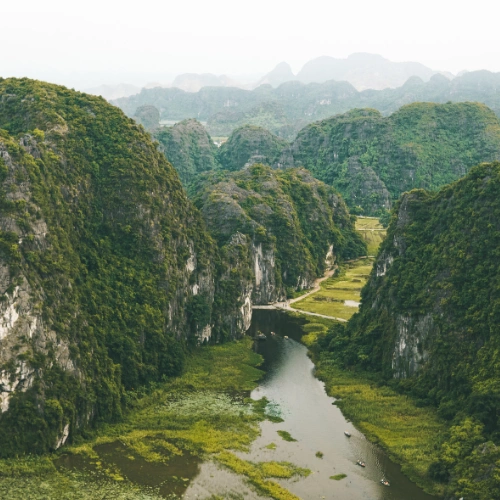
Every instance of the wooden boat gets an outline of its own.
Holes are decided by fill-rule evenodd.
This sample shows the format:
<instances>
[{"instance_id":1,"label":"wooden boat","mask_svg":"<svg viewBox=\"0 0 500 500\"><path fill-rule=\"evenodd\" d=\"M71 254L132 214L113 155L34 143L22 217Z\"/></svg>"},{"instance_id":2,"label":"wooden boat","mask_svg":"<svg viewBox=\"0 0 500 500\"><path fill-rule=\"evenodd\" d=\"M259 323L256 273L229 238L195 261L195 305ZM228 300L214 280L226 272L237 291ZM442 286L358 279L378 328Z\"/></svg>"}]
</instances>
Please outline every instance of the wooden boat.
<instances>
[{"instance_id":1,"label":"wooden boat","mask_svg":"<svg viewBox=\"0 0 500 500\"><path fill-rule=\"evenodd\" d=\"M386 479L382 478L380 481L381 484L385 486L390 486L390 484Z\"/></svg>"},{"instance_id":2,"label":"wooden boat","mask_svg":"<svg viewBox=\"0 0 500 500\"><path fill-rule=\"evenodd\" d=\"M284 336L284 339L288 339L289 337L288 336Z\"/></svg>"},{"instance_id":3,"label":"wooden boat","mask_svg":"<svg viewBox=\"0 0 500 500\"><path fill-rule=\"evenodd\" d=\"M358 465L362 467L365 467L365 463L360 460L359 460L355 463Z\"/></svg>"},{"instance_id":4,"label":"wooden boat","mask_svg":"<svg viewBox=\"0 0 500 500\"><path fill-rule=\"evenodd\" d=\"M267 340L267 339L266 335L261 332L259 332L256 338L259 340Z\"/></svg>"},{"instance_id":5,"label":"wooden boat","mask_svg":"<svg viewBox=\"0 0 500 500\"><path fill-rule=\"evenodd\" d=\"M344 433L346 437L351 437L351 433L345 430Z\"/></svg>"},{"instance_id":6,"label":"wooden boat","mask_svg":"<svg viewBox=\"0 0 500 500\"><path fill-rule=\"evenodd\" d=\"M273 337L274 335L275 337L276 333L272 331L270 332Z\"/></svg>"}]
</instances>

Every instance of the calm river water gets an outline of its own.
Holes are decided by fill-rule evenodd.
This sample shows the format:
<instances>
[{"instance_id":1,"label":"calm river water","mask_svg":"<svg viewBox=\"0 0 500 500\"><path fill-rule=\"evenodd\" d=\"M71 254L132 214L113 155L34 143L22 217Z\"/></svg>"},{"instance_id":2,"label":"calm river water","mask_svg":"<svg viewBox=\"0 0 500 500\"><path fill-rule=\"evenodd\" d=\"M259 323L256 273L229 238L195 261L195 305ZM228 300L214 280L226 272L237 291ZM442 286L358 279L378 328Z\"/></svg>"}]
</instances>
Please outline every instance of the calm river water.
<instances>
[{"instance_id":1,"label":"calm river water","mask_svg":"<svg viewBox=\"0 0 500 500\"><path fill-rule=\"evenodd\" d=\"M430 500L435 498L425 493L401 473L399 466L392 462L380 448L372 444L347 420L333 403L334 399L326 395L323 383L314 377L314 365L308 357L306 347L298 342L302 333L299 326L285 314L277 311L255 310L250 334L255 335L258 329L267 335L268 340L255 342L255 350L264 357L263 369L267 372L260 384L252 393L252 398L257 399L265 396L285 421L279 424L266 421L261 424L261 436L253 443L250 453L238 453L243 458L254 461L287 461L314 471L309 477L289 480L276 480L292 492L303 499L376 500ZM230 498L260 498L244 486L239 478L219 469L214 464L202 464L200 473L188 488L184 498L203 498L208 493ZM297 442L286 442L277 434L278 430L288 431ZM343 473L348 476L340 481L332 480L329 476ZM386 487L380 484L380 478L386 478L392 486ZM358 458L365 462L365 468L355 465ZM276 443L276 450L265 448L271 443ZM346 429L353 435L349 439L343 434ZM318 451L324 454L322 458L315 457ZM269 335L272 330L276 336Z\"/></svg>"}]
</instances>

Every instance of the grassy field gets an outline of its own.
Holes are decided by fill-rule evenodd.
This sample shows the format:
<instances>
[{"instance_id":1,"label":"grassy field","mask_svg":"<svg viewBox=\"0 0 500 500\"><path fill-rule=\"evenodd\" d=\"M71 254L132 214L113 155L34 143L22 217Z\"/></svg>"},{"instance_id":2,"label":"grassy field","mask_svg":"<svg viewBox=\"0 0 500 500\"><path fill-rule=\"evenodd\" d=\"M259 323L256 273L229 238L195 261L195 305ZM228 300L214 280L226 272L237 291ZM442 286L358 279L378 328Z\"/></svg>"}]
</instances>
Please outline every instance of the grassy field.
<instances>
[{"instance_id":1,"label":"grassy field","mask_svg":"<svg viewBox=\"0 0 500 500\"><path fill-rule=\"evenodd\" d=\"M252 351L252 339L246 338L241 341L199 348L189 358L185 372L182 376L156 386L130 403L131 408L123 422L101 426L93 438L64 448L57 454L41 457L28 457L15 460L0 460L0 497L14 500L59 498L85 500L99 498L155 500L166 497L156 488L134 482L127 471L139 463L146 468L151 467L164 476L165 482L188 485L190 479L169 472L168 463L182 460L183 456L201 459L211 458L238 473L237 461L229 450L247 450L259 433L259 422L265 419L264 410L267 401L254 402L245 398L256 385L263 372L258 368L263 358ZM279 499L296 498L269 477L290 477L297 474L304 475L309 471L294 468L292 464L269 463L245 464L241 472L251 484L269 497ZM55 468L65 456L85 466L75 470ZM170 498L180 498L174 494Z\"/></svg>"},{"instance_id":2,"label":"grassy field","mask_svg":"<svg viewBox=\"0 0 500 500\"><path fill-rule=\"evenodd\" d=\"M366 373L355 373L340 369L330 363L326 356L321 356L317 362L316 376L325 382L328 394L339 399L336 403L345 416L354 422L357 427L373 442L378 443L387 451L393 460L402 465L402 471L411 479L431 493L438 495L442 493L442 487L429 479L426 475L429 465L437 459L440 446L447 432L447 424L438 418L434 409L417 407L414 401L406 396L397 393L388 387L379 385Z\"/></svg>"},{"instance_id":3,"label":"grassy field","mask_svg":"<svg viewBox=\"0 0 500 500\"><path fill-rule=\"evenodd\" d=\"M356 222L356 229L361 235L367 244L368 248L368 256L375 256L381 243L384 239L386 235L386 231L380 223L378 219L358 216Z\"/></svg>"},{"instance_id":4,"label":"grassy field","mask_svg":"<svg viewBox=\"0 0 500 500\"><path fill-rule=\"evenodd\" d=\"M344 319L349 319L359 308L344 304L346 300L358 303L360 300L360 292L367 280L373 264L373 259L367 258L344 264L340 273L324 281L320 284L321 290L293 304L296 309Z\"/></svg>"}]
</instances>

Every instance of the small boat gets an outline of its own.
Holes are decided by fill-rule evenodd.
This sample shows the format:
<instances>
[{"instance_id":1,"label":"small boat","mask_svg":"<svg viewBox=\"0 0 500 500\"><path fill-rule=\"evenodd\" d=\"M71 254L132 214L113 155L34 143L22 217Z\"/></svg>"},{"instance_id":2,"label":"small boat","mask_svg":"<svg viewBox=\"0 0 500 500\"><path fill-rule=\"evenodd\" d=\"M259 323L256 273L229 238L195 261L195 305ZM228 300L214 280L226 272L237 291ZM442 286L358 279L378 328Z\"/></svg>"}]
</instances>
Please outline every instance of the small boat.
<instances>
[{"instance_id":1,"label":"small boat","mask_svg":"<svg viewBox=\"0 0 500 500\"><path fill-rule=\"evenodd\" d=\"M344 433L346 437L351 437L351 433L345 430Z\"/></svg>"},{"instance_id":2,"label":"small boat","mask_svg":"<svg viewBox=\"0 0 500 500\"><path fill-rule=\"evenodd\" d=\"M288 336L284 336L284 339L288 339L289 337Z\"/></svg>"},{"instance_id":3,"label":"small boat","mask_svg":"<svg viewBox=\"0 0 500 500\"><path fill-rule=\"evenodd\" d=\"M381 484L385 486L390 486L390 484L386 479L382 478L380 481Z\"/></svg>"},{"instance_id":4,"label":"small boat","mask_svg":"<svg viewBox=\"0 0 500 500\"><path fill-rule=\"evenodd\" d=\"M267 339L266 335L261 332L259 333L258 334L256 338L259 340L267 340Z\"/></svg>"},{"instance_id":5,"label":"small boat","mask_svg":"<svg viewBox=\"0 0 500 500\"><path fill-rule=\"evenodd\" d=\"M276 333L272 331L269 333L273 336L277 335L276 334Z\"/></svg>"},{"instance_id":6,"label":"small boat","mask_svg":"<svg viewBox=\"0 0 500 500\"><path fill-rule=\"evenodd\" d=\"M355 463L358 465L362 467L365 467L366 466L365 463L360 460L359 460Z\"/></svg>"}]
</instances>

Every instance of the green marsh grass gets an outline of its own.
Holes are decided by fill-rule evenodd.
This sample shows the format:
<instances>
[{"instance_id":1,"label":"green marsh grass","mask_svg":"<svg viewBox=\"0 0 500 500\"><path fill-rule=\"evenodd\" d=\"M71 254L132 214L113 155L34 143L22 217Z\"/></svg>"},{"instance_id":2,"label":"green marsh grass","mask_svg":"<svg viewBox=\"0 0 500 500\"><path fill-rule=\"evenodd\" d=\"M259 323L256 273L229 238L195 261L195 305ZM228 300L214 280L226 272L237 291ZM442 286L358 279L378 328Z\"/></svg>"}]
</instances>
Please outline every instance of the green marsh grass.
<instances>
[{"instance_id":1,"label":"green marsh grass","mask_svg":"<svg viewBox=\"0 0 500 500\"><path fill-rule=\"evenodd\" d=\"M263 373L259 368L263 358L252 350L252 339L245 338L240 341L196 349L189 358L183 375L153 387L149 393L133 401L131 409L120 423L101 425L93 439L66 447L56 455L12 460L0 460L0 498L19 499L32 498L36 500L57 498L87 500L98 498L153 500L160 498L157 491L128 481L117 466L110 464L101 454L100 445L118 442L124 447L123 456L130 460L137 457L152 463L165 464L174 457L189 453L203 457L216 456L229 467L230 450L248 451L251 443L260 434L259 423L266 418L267 400L254 401L245 397L257 384ZM290 464L271 462L252 466L244 475L262 492L278 500L292 500L296 498L283 487L269 480L268 477L289 477L306 474L306 470L296 468ZM93 473L55 468L53 460L62 454L81 456ZM281 419L271 407L269 418Z\"/></svg>"}]
</instances>

